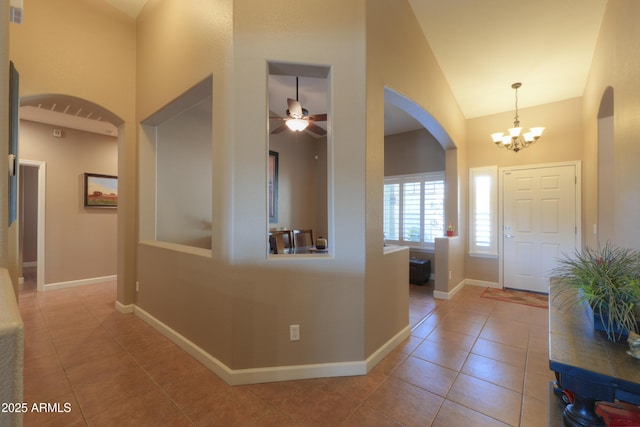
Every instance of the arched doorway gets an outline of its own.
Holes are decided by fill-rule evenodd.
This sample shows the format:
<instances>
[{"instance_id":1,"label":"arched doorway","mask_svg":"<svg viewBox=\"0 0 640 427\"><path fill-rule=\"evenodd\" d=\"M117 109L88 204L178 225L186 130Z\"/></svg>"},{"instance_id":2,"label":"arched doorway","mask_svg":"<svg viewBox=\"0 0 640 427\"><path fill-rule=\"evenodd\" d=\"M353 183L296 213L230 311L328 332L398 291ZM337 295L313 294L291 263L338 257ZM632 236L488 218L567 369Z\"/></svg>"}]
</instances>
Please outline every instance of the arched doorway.
<instances>
[{"instance_id":1,"label":"arched doorway","mask_svg":"<svg viewBox=\"0 0 640 427\"><path fill-rule=\"evenodd\" d=\"M409 98L389 88L384 88L385 112L385 172L384 207L385 217L383 223L385 238L389 238L389 226L395 227L395 223L407 223L404 217L413 214L402 206L414 198L420 200L420 208L412 212L419 220L414 221L420 236L418 245L410 244L411 250L411 273L421 271L412 281L433 283L433 287L410 286L410 324L415 328L433 308L432 296L442 297L442 291L447 289L446 277L434 275L436 258L448 263L448 240L446 245L436 244L444 234L448 223L454 224L457 230L458 199L457 168L455 145L440 123L422 107ZM403 146L398 154L392 146L397 143ZM402 235L388 239L395 243L396 238L406 240ZM397 221L388 220L394 216L398 217ZM408 232L401 224L402 232ZM419 276L430 274L429 278ZM409 234L408 240L414 240Z\"/></svg>"},{"instance_id":2,"label":"arched doorway","mask_svg":"<svg viewBox=\"0 0 640 427\"><path fill-rule=\"evenodd\" d=\"M24 227L29 212L23 211L20 216L26 218L21 223L18 248L19 268L35 265L37 290L76 286L115 279L117 258L117 209L92 210L84 206L82 198L84 189L84 173L97 173L117 176L118 142L119 127L124 123L121 119L103 107L81 98L58 94L47 94L25 97L20 100L20 146L19 155L21 167L37 169L38 184L23 191L37 193L37 226L25 233ZM28 243L23 240L28 235L35 236L37 259L24 259L24 250ZM23 207L27 209L34 203Z\"/></svg>"}]
</instances>

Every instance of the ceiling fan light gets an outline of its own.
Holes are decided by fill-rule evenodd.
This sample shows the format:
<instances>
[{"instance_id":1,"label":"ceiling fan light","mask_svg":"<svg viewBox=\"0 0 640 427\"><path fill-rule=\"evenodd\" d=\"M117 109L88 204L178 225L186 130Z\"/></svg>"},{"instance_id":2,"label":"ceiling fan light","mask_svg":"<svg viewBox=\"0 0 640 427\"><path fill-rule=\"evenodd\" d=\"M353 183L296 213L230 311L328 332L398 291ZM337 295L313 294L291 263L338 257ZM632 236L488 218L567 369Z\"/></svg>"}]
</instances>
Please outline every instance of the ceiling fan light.
<instances>
[{"instance_id":1,"label":"ceiling fan light","mask_svg":"<svg viewBox=\"0 0 640 427\"><path fill-rule=\"evenodd\" d=\"M307 127L309 123L307 120L297 118L293 119L290 119L285 122L288 128L293 131L302 131L307 128Z\"/></svg>"},{"instance_id":2,"label":"ceiling fan light","mask_svg":"<svg viewBox=\"0 0 640 427\"><path fill-rule=\"evenodd\" d=\"M497 143L501 141L503 137L503 132L497 132L490 135L494 143Z\"/></svg>"}]
</instances>

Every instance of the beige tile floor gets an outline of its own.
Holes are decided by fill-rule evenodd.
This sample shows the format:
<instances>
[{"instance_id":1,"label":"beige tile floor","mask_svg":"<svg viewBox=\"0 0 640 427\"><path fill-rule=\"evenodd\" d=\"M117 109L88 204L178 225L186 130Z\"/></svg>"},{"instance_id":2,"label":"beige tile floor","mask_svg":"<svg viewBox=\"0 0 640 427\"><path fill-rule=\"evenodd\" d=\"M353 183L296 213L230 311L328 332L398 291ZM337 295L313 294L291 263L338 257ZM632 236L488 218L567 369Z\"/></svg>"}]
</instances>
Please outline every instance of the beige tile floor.
<instances>
[{"instance_id":1,"label":"beige tile floor","mask_svg":"<svg viewBox=\"0 0 640 427\"><path fill-rule=\"evenodd\" d=\"M71 411L67 413L26 413L24 426L279 426L547 426L547 384L554 379L548 368L547 343L547 310L481 298L482 288L467 286L450 301L432 300L432 286L411 286L411 324L416 326L411 336L366 376L317 379L231 387L137 317L114 311L115 283L36 293L27 284L20 294L20 305L25 324L25 343L24 398L26 402L70 403Z\"/></svg>"}]
</instances>

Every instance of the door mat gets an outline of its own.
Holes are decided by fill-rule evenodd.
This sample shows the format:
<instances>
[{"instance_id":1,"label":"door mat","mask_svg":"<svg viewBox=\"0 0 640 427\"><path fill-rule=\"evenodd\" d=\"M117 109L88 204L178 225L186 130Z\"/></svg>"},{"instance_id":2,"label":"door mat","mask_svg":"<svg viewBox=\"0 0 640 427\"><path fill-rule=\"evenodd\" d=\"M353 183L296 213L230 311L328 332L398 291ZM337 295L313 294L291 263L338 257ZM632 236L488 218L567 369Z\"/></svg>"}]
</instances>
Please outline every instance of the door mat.
<instances>
[{"instance_id":1,"label":"door mat","mask_svg":"<svg viewBox=\"0 0 640 427\"><path fill-rule=\"evenodd\" d=\"M481 297L507 302L522 304L542 308L548 308L548 295L531 292L521 291L509 289L504 289L488 288L482 293Z\"/></svg>"}]
</instances>

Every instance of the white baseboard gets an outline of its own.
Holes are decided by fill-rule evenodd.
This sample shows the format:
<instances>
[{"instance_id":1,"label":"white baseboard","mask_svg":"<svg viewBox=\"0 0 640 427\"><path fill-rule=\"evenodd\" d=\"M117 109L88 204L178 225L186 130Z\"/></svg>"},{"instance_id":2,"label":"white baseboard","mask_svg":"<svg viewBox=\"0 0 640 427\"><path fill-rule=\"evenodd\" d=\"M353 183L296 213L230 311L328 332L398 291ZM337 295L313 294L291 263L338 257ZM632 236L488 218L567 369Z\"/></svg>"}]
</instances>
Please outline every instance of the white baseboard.
<instances>
[{"instance_id":1,"label":"white baseboard","mask_svg":"<svg viewBox=\"0 0 640 427\"><path fill-rule=\"evenodd\" d=\"M71 281L48 284L44 284L44 290L47 291L66 288L95 284L113 281L117 280L117 275L108 276L83 279Z\"/></svg>"},{"instance_id":2,"label":"white baseboard","mask_svg":"<svg viewBox=\"0 0 640 427\"><path fill-rule=\"evenodd\" d=\"M484 281L472 279L465 279L465 284L476 286L493 288L500 289L501 289L499 283L495 282Z\"/></svg>"},{"instance_id":3,"label":"white baseboard","mask_svg":"<svg viewBox=\"0 0 640 427\"><path fill-rule=\"evenodd\" d=\"M369 371L374 367L381 361L390 353L403 341L411 335L411 327L412 326L408 325L397 334L389 340L381 347L377 350L370 356L366 359L366 367L367 369L365 373Z\"/></svg>"},{"instance_id":4,"label":"white baseboard","mask_svg":"<svg viewBox=\"0 0 640 427\"><path fill-rule=\"evenodd\" d=\"M131 304L125 305L116 300L115 305L115 309L119 312L123 314L127 314L134 313L135 309L135 304Z\"/></svg>"},{"instance_id":5,"label":"white baseboard","mask_svg":"<svg viewBox=\"0 0 640 427\"><path fill-rule=\"evenodd\" d=\"M465 284L465 280L463 280L451 290L447 292L438 291L434 290L433 294L434 298L448 300L452 298L456 294L463 288Z\"/></svg>"},{"instance_id":6,"label":"white baseboard","mask_svg":"<svg viewBox=\"0 0 640 427\"><path fill-rule=\"evenodd\" d=\"M409 325L392 338L366 360L360 361L330 363L243 369L232 369L216 358L208 353L191 341L138 306L133 305L133 313L139 317L196 359L227 383L231 385L239 385L327 377L364 375L374 366L388 354L401 342L410 335ZM120 305L124 308L128 306Z\"/></svg>"}]
</instances>

